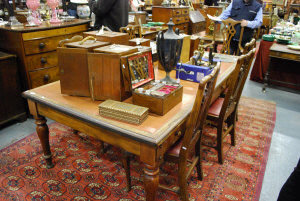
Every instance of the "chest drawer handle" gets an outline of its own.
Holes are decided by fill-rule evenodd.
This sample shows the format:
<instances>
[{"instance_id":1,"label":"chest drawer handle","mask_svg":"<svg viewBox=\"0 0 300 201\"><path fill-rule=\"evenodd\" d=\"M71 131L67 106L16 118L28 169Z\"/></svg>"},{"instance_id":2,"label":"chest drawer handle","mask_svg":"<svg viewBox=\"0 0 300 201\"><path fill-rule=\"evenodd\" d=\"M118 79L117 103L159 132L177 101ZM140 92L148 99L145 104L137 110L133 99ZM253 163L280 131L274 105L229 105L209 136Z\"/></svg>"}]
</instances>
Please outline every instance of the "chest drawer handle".
<instances>
[{"instance_id":1,"label":"chest drawer handle","mask_svg":"<svg viewBox=\"0 0 300 201\"><path fill-rule=\"evenodd\" d=\"M50 79L50 76L47 74L45 74L43 80L44 78L44 82L48 83Z\"/></svg>"},{"instance_id":2,"label":"chest drawer handle","mask_svg":"<svg viewBox=\"0 0 300 201\"><path fill-rule=\"evenodd\" d=\"M47 59L43 57L42 57L40 61L41 61L42 65L43 64L47 63Z\"/></svg>"},{"instance_id":3,"label":"chest drawer handle","mask_svg":"<svg viewBox=\"0 0 300 201\"><path fill-rule=\"evenodd\" d=\"M180 12L178 11L176 11L177 16Z\"/></svg>"},{"instance_id":4,"label":"chest drawer handle","mask_svg":"<svg viewBox=\"0 0 300 201\"><path fill-rule=\"evenodd\" d=\"M40 50L41 49L45 48L46 44L45 46L45 43L41 42L39 45Z\"/></svg>"}]
</instances>

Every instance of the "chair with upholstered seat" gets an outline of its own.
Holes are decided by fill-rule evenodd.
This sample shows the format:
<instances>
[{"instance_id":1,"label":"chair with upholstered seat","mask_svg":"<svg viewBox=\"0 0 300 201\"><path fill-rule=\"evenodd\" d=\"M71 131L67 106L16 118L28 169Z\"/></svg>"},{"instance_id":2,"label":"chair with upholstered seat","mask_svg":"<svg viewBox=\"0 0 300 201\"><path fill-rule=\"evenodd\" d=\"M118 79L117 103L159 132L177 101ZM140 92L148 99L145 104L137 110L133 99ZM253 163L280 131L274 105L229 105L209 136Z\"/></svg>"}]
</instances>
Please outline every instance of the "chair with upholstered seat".
<instances>
[{"instance_id":1,"label":"chair with upholstered seat","mask_svg":"<svg viewBox=\"0 0 300 201\"><path fill-rule=\"evenodd\" d=\"M235 147L235 129L237 109L238 105L244 85L252 63L253 57L254 59L255 48L248 53L248 54L240 56L237 62L237 65L234 72L232 73L232 77L225 87L226 92L224 97L218 97L210 107L208 112L207 119L208 124L217 127L217 146L209 145L217 149L218 154L218 159L219 163L223 164L224 160L223 145L223 141L225 137L229 134L231 135L231 145Z\"/></svg>"},{"instance_id":2,"label":"chair with upholstered seat","mask_svg":"<svg viewBox=\"0 0 300 201\"><path fill-rule=\"evenodd\" d=\"M221 53L227 54L231 54L230 49L230 45L235 34L236 34L236 30L235 27L241 23L241 21L237 21L230 18L227 19L222 21L222 22L224 25L221 31L223 38L223 43L221 51ZM243 37L244 29L244 27L241 27L241 30L239 40L238 47L235 53L233 54L238 55L239 55L240 49L242 46L241 47L241 42Z\"/></svg>"},{"instance_id":3,"label":"chair with upholstered seat","mask_svg":"<svg viewBox=\"0 0 300 201\"><path fill-rule=\"evenodd\" d=\"M183 137L178 140L173 146L169 148L164 157L164 160L166 160L178 163L178 181L179 185L175 188L170 188L163 185L159 185L159 187L168 190L170 190L179 194L182 200L188 200L187 183L189 177L192 171L196 167L197 169L198 179L202 181L203 175L201 161L201 139L204 122L205 122L209 105L211 101L212 96L215 85L220 68L220 64L219 62L210 75L205 76L200 82L198 88L194 104L191 112L185 123L185 131ZM124 168L126 169L128 190L130 190L131 182L129 175L129 159L128 154L126 160L124 157L123 162Z\"/></svg>"},{"instance_id":4,"label":"chair with upholstered seat","mask_svg":"<svg viewBox=\"0 0 300 201\"><path fill-rule=\"evenodd\" d=\"M129 39L138 38L142 38L142 35L141 26L137 25L128 25L125 27L120 27L120 32L124 33L128 33L129 35Z\"/></svg>"}]
</instances>

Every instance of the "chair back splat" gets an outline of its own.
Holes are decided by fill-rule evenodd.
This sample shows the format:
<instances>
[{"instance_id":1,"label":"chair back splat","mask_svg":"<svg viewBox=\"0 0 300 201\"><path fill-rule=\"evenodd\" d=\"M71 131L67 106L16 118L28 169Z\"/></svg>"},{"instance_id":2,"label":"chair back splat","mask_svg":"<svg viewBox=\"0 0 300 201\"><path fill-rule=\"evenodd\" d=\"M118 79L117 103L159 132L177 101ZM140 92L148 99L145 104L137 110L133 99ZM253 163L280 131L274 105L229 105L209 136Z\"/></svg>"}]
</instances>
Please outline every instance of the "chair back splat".
<instances>
[{"instance_id":1,"label":"chair back splat","mask_svg":"<svg viewBox=\"0 0 300 201\"><path fill-rule=\"evenodd\" d=\"M120 32L124 33L128 33L129 35L129 39L140 38L142 38L142 35L141 26L137 25L128 25L125 27L120 27Z\"/></svg>"},{"instance_id":2,"label":"chair back splat","mask_svg":"<svg viewBox=\"0 0 300 201\"><path fill-rule=\"evenodd\" d=\"M241 23L241 21L237 21L230 18L226 19L221 22L225 25L224 26L221 30L221 31L223 38L223 46L221 50L221 53L228 54L230 54L230 45L234 36L236 33L236 31L235 26ZM245 27L241 27L241 30L239 39L238 48L236 54L237 56L241 50L240 48L242 48L241 44L243 36L244 28Z\"/></svg>"}]
</instances>

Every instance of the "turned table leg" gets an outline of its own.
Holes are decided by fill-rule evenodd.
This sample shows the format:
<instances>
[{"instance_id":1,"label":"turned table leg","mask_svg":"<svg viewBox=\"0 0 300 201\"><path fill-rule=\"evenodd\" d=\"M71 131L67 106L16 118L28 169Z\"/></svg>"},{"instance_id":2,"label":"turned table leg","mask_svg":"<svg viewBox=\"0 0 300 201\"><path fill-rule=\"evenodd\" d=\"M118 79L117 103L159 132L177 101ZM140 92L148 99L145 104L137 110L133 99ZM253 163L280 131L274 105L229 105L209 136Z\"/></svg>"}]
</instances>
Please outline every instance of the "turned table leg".
<instances>
[{"instance_id":1,"label":"turned table leg","mask_svg":"<svg viewBox=\"0 0 300 201\"><path fill-rule=\"evenodd\" d=\"M47 169L53 168L54 166L52 162L52 157L50 149L49 138L49 129L46 123L47 120L44 117L40 116L35 118L36 130L41 143L44 154L44 158L46 162L46 165Z\"/></svg>"},{"instance_id":2,"label":"turned table leg","mask_svg":"<svg viewBox=\"0 0 300 201\"><path fill-rule=\"evenodd\" d=\"M158 164L156 164L153 166L146 164L145 163L144 172L144 183L146 195L146 199L147 201L151 201L155 200L156 194L158 188L159 178L159 171Z\"/></svg>"}]
</instances>

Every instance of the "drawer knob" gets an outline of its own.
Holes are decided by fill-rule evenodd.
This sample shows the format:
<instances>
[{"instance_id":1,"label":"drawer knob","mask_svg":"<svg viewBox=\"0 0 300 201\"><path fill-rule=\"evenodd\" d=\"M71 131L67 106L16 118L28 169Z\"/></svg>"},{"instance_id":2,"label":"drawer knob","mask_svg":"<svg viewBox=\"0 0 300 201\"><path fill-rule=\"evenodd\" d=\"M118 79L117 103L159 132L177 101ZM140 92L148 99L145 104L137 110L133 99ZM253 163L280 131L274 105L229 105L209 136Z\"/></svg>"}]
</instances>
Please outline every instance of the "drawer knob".
<instances>
[{"instance_id":1,"label":"drawer knob","mask_svg":"<svg viewBox=\"0 0 300 201\"><path fill-rule=\"evenodd\" d=\"M47 74L45 74L44 77L44 82L47 82L45 83L49 82L50 78L51 77Z\"/></svg>"},{"instance_id":2,"label":"drawer knob","mask_svg":"<svg viewBox=\"0 0 300 201\"><path fill-rule=\"evenodd\" d=\"M45 48L46 44L45 46L45 43L41 42L39 45L40 50L41 49Z\"/></svg>"},{"instance_id":3,"label":"drawer knob","mask_svg":"<svg viewBox=\"0 0 300 201\"><path fill-rule=\"evenodd\" d=\"M47 59L43 57L42 57L40 61L41 61L42 65L43 64L47 63Z\"/></svg>"}]
</instances>

